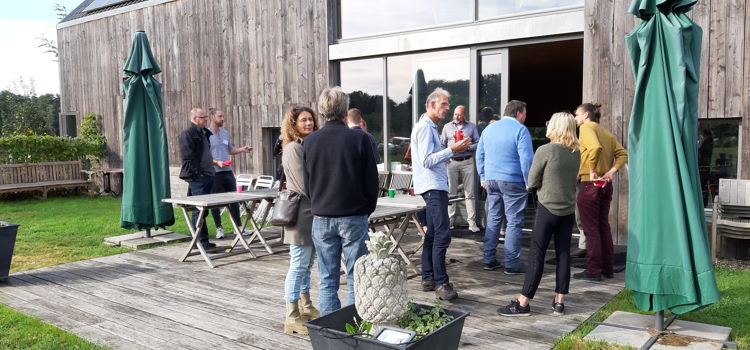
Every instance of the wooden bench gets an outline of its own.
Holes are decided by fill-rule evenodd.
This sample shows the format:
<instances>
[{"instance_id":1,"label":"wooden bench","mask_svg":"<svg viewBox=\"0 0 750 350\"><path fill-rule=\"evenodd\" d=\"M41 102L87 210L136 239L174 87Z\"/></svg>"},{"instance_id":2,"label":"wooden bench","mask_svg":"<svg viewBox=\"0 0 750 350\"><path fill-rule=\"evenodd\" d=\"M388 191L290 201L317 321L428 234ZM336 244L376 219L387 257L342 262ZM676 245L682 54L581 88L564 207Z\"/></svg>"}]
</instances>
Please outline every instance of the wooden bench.
<instances>
[{"instance_id":1,"label":"wooden bench","mask_svg":"<svg viewBox=\"0 0 750 350\"><path fill-rule=\"evenodd\" d=\"M721 237L728 237L738 239L750 239L750 180L726 179L719 179L719 193L715 199L713 209L711 237L712 244L712 258L717 258L721 247Z\"/></svg>"},{"instance_id":2,"label":"wooden bench","mask_svg":"<svg viewBox=\"0 0 750 350\"><path fill-rule=\"evenodd\" d=\"M4 164L0 165L0 193L35 191L42 191L42 198L47 198L47 193L50 189L59 188L71 188L84 187L89 189L93 183L89 180L84 178L84 174L81 170L81 165L80 161L62 161L60 162L26 163L24 164Z\"/></svg>"}]
</instances>

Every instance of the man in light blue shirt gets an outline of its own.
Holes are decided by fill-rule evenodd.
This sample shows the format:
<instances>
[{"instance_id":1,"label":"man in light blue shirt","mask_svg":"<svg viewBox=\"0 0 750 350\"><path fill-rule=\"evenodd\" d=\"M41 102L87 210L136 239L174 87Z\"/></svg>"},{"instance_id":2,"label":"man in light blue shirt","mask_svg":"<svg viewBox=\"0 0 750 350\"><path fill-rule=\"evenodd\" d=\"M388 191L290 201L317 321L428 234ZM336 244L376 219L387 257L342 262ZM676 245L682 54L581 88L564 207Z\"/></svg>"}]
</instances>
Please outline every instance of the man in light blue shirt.
<instances>
[{"instance_id":1,"label":"man in light blue shirt","mask_svg":"<svg viewBox=\"0 0 750 350\"><path fill-rule=\"evenodd\" d=\"M441 88L437 88L426 99L426 113L420 117L420 121L414 127L411 134L411 149L414 187L415 193L421 195L426 203L427 231L425 235L421 260L422 270L422 287L423 291L435 290L437 297L444 300L451 300L457 298L457 294L449 282L445 264L445 255L451 240L449 228L448 205L448 177L446 163L455 153L466 151L471 143L472 139L468 137L443 150L436 124L438 120L445 118L450 107L448 100L451 94Z\"/></svg>"},{"instance_id":2,"label":"man in light blue shirt","mask_svg":"<svg viewBox=\"0 0 750 350\"><path fill-rule=\"evenodd\" d=\"M482 186L486 189L488 205L487 222L484 239L484 252L483 261L485 270L494 270L501 267L496 256L501 221L505 217L507 224L504 247L505 259L505 274L512 275L524 274L525 270L520 261L520 249L521 235L527 199L528 176L533 158L533 148L530 133L523 124L526 118L526 103L512 99L506 106L502 119L488 126L483 132L477 149L476 162Z\"/></svg>"}]
</instances>

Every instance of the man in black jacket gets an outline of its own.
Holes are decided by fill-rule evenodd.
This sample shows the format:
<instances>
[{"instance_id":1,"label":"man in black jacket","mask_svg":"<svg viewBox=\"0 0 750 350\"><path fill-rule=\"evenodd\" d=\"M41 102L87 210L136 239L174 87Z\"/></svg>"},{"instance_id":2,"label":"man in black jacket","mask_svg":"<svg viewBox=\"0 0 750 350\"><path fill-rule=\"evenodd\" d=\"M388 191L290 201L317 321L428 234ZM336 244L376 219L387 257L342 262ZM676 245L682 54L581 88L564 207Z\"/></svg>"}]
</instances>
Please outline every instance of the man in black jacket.
<instances>
[{"instance_id":1,"label":"man in black jacket","mask_svg":"<svg viewBox=\"0 0 750 350\"><path fill-rule=\"evenodd\" d=\"M348 96L338 87L325 89L318 99L318 110L327 123L323 128L306 137L303 145L304 151L305 184L311 203L311 208L314 215L312 235L317 254L320 280L320 312L324 315L340 308L341 303L338 297L340 264L342 257L346 266L348 295L347 305L354 303L353 270L355 261L367 252L365 242L368 230L368 217L376 209L378 190L378 176L374 154L370 138L361 131L349 129L344 122L349 104Z\"/></svg>"},{"instance_id":2,"label":"man in black jacket","mask_svg":"<svg viewBox=\"0 0 750 350\"><path fill-rule=\"evenodd\" d=\"M210 143L209 138L212 134L210 130L206 128L208 124L208 117L205 111L199 108L193 108L190 112L190 116L192 125L185 130L180 134L179 141L180 151L182 159L182 165L180 174L180 178L188 182L189 186L188 196L196 195L209 194L212 192L213 179L215 172L213 165L213 159L210 152ZM206 249L212 248L216 245L209 242L207 228L204 220L203 225L198 229L199 243ZM198 219L198 212L194 210L192 218L194 227Z\"/></svg>"}]
</instances>

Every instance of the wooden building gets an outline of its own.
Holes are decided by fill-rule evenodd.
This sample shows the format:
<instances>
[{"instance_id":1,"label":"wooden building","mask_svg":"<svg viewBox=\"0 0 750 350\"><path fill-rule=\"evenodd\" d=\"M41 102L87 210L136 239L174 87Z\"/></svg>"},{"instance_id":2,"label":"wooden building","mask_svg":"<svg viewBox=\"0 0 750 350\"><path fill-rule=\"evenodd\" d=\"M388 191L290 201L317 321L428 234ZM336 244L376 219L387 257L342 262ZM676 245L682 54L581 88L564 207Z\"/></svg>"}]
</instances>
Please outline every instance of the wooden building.
<instances>
[{"instance_id":1,"label":"wooden building","mask_svg":"<svg viewBox=\"0 0 750 350\"><path fill-rule=\"evenodd\" d=\"M423 109L425 92L439 85L452 92L451 105L466 104L472 121L481 107L490 106L498 113L510 98L529 102L528 126L538 142L542 142L544 121L555 111L574 108L583 101L598 101L604 105L602 123L626 145L634 81L623 37L640 21L626 12L631 0L529 0L525 1L445 0L375 3L364 0L129 0L86 0L58 25L63 125L78 122L88 112L100 114L110 150L109 165L121 166L122 70L134 32L145 29L163 73L156 76L164 85L164 115L167 123L171 166L179 166L177 135L189 124L188 111L195 106L220 108L227 112L227 126L236 144L249 144L256 149L250 156L237 158L236 167L241 173L273 173L272 144L285 109L294 104L314 106L318 93L328 85L340 85L351 95L351 106L362 109L371 131L381 143L383 169L399 170L405 149L403 141ZM747 177L750 170L748 124L750 102L750 0L700 0L690 14L704 30L699 117L712 145L702 169L708 199L714 181L719 177ZM618 245L627 242L627 171L618 174L611 216Z\"/></svg>"}]
</instances>

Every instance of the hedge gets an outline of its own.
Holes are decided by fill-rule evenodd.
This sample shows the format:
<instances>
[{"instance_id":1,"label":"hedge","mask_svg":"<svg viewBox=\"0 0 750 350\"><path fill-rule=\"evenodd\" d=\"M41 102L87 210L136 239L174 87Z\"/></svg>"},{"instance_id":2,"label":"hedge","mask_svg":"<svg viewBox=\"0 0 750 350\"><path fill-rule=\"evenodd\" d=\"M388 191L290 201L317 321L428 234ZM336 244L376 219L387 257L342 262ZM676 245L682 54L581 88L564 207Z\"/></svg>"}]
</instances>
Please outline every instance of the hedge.
<instances>
[{"instance_id":1,"label":"hedge","mask_svg":"<svg viewBox=\"0 0 750 350\"><path fill-rule=\"evenodd\" d=\"M32 163L54 161L82 160L89 156L97 158L107 154L107 148L102 139L86 140L78 138L61 137L48 135L17 135L8 137L0 137L0 164Z\"/></svg>"}]
</instances>

